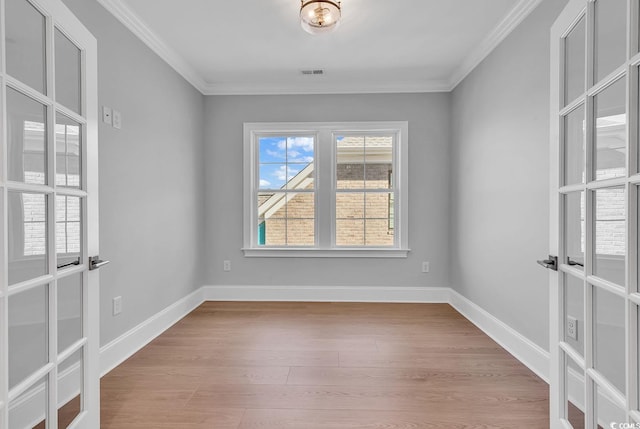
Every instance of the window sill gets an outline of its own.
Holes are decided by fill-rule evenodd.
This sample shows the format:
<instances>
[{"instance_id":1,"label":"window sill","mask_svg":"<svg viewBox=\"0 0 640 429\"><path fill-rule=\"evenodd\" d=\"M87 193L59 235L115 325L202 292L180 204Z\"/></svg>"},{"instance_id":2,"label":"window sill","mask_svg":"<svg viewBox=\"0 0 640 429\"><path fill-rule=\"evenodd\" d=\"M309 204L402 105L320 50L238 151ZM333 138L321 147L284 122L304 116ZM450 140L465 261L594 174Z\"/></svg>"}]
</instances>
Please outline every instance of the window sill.
<instances>
[{"instance_id":1,"label":"window sill","mask_svg":"<svg viewBox=\"0 0 640 429\"><path fill-rule=\"evenodd\" d=\"M244 257L265 257L280 258L284 257L301 258L407 258L410 249L380 248L359 248L337 249L295 248L243 248Z\"/></svg>"}]
</instances>

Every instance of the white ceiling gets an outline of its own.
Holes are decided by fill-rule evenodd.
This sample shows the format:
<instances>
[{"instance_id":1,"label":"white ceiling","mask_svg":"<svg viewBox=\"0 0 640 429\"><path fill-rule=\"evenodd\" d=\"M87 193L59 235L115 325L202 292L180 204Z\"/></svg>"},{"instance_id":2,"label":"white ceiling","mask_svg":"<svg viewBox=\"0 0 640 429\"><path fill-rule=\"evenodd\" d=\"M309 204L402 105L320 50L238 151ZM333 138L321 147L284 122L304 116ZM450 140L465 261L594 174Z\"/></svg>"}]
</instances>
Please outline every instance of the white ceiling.
<instances>
[{"instance_id":1,"label":"white ceiling","mask_svg":"<svg viewBox=\"0 0 640 429\"><path fill-rule=\"evenodd\" d=\"M97 0L204 94L262 94L450 91L515 27L539 4L541 0L342 0L343 19L339 28L330 34L310 35L302 30L299 23L299 0ZM303 76L302 69L323 69L326 74L319 76Z\"/></svg>"}]
</instances>

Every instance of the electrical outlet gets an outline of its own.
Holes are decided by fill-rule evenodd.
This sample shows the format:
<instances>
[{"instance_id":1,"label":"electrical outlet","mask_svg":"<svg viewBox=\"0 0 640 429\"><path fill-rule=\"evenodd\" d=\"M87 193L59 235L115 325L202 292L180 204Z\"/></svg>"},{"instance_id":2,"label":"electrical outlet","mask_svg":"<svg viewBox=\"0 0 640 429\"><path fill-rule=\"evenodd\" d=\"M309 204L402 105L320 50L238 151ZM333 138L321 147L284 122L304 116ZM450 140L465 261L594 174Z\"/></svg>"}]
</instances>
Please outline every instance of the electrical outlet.
<instances>
[{"instance_id":1,"label":"electrical outlet","mask_svg":"<svg viewBox=\"0 0 640 429\"><path fill-rule=\"evenodd\" d=\"M120 314L122 311L122 297L120 296L113 298L113 314L114 316Z\"/></svg>"},{"instance_id":2,"label":"electrical outlet","mask_svg":"<svg viewBox=\"0 0 640 429\"><path fill-rule=\"evenodd\" d=\"M422 264L422 272L424 273L428 273L430 269L430 263L428 261L424 261Z\"/></svg>"},{"instance_id":3,"label":"electrical outlet","mask_svg":"<svg viewBox=\"0 0 640 429\"><path fill-rule=\"evenodd\" d=\"M223 263L223 270L227 272L231 271L231 261L229 260L225 260Z\"/></svg>"},{"instance_id":4,"label":"electrical outlet","mask_svg":"<svg viewBox=\"0 0 640 429\"><path fill-rule=\"evenodd\" d=\"M103 122L109 125L112 125L112 110L110 107L104 106L103 107L103 116L102 118Z\"/></svg>"},{"instance_id":5,"label":"electrical outlet","mask_svg":"<svg viewBox=\"0 0 640 429\"><path fill-rule=\"evenodd\" d=\"M577 341L578 339L578 333L577 335L578 327L578 321L575 317L568 316L567 318L566 329L566 334L568 337L573 339Z\"/></svg>"}]
</instances>

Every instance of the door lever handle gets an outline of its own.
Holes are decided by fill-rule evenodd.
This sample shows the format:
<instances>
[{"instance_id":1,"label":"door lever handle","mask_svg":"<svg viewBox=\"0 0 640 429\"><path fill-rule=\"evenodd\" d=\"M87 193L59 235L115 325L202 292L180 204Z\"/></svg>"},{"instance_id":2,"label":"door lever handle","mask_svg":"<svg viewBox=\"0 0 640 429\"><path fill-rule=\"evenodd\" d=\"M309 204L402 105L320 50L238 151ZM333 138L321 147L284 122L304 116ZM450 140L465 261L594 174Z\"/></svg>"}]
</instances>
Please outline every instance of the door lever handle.
<instances>
[{"instance_id":1,"label":"door lever handle","mask_svg":"<svg viewBox=\"0 0 640 429\"><path fill-rule=\"evenodd\" d=\"M550 269L557 272L558 266L557 262L558 260L557 256L555 256L549 255L549 258L544 260L538 260L537 263L545 268Z\"/></svg>"},{"instance_id":2,"label":"door lever handle","mask_svg":"<svg viewBox=\"0 0 640 429\"><path fill-rule=\"evenodd\" d=\"M89 270L95 270L110 263L110 261L106 260L101 260L97 254L96 256L90 257L89 260Z\"/></svg>"}]
</instances>

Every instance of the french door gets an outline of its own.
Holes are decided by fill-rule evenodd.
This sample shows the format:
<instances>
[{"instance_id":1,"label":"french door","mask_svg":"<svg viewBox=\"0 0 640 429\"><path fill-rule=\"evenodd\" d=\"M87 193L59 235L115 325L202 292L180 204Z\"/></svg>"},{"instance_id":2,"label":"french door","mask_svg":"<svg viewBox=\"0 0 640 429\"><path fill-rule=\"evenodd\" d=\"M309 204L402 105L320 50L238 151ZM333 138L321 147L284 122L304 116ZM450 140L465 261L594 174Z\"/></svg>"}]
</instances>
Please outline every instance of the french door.
<instances>
[{"instance_id":1,"label":"french door","mask_svg":"<svg viewBox=\"0 0 640 429\"><path fill-rule=\"evenodd\" d=\"M640 182L638 155L639 25L639 0L570 0L551 30L551 205L550 252L558 255L557 272L550 272L551 360L550 383L551 428L618 428L630 423L640 423L638 383L638 308L640 301L638 282L638 221Z\"/></svg>"},{"instance_id":2,"label":"french door","mask_svg":"<svg viewBox=\"0 0 640 429\"><path fill-rule=\"evenodd\" d=\"M97 44L95 39L60 0L0 0L0 239L0 428L18 429L95 428L99 427L98 308L98 276L89 263L89 256L98 254L97 135Z\"/></svg>"}]
</instances>

